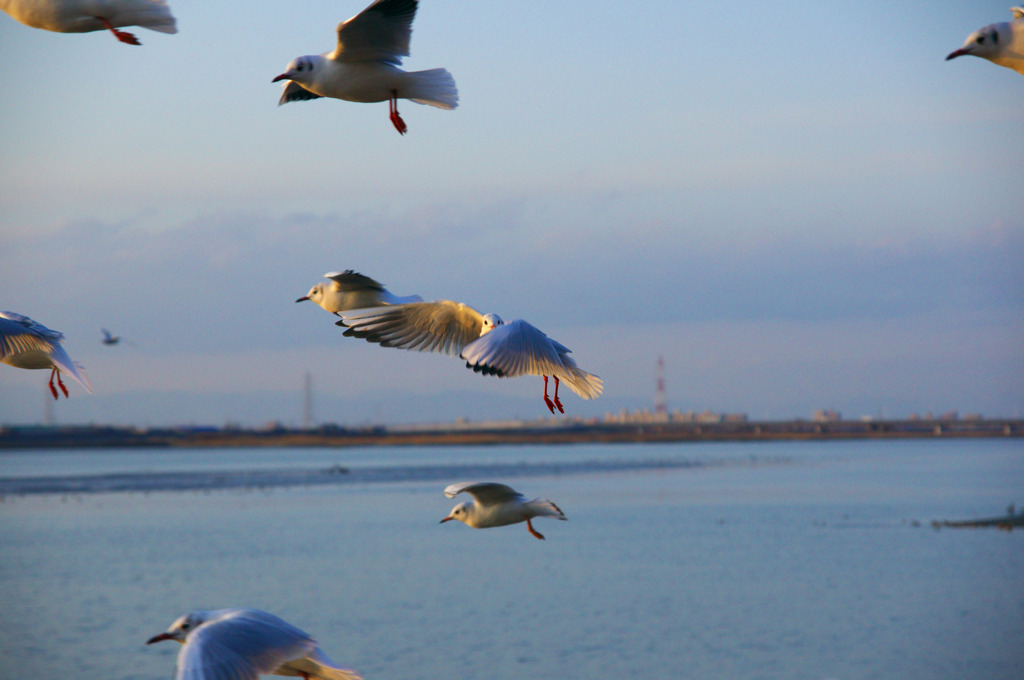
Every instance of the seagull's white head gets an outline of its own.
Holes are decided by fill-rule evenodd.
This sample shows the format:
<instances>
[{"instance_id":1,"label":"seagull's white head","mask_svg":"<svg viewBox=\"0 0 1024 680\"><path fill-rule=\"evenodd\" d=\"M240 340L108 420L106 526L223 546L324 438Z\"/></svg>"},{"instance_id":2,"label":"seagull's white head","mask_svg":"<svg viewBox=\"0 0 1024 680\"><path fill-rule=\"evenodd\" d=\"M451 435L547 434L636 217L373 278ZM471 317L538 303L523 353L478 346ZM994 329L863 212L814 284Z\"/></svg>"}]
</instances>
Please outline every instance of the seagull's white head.
<instances>
[{"instance_id":1,"label":"seagull's white head","mask_svg":"<svg viewBox=\"0 0 1024 680\"><path fill-rule=\"evenodd\" d=\"M149 639L146 644L152 644L156 642L167 640L174 640L184 644L189 633L204 623L206 619L206 612L197 611L188 614L176 619L166 631Z\"/></svg>"},{"instance_id":2,"label":"seagull's white head","mask_svg":"<svg viewBox=\"0 0 1024 680\"><path fill-rule=\"evenodd\" d=\"M990 59L999 52L1001 43L1008 43L1011 36L1001 36L1001 25L993 24L984 27L970 34L961 48L949 54L945 60L949 60L960 56L969 55Z\"/></svg>"},{"instance_id":3,"label":"seagull's white head","mask_svg":"<svg viewBox=\"0 0 1024 680\"><path fill-rule=\"evenodd\" d=\"M489 313L483 316L482 323L481 336L491 331L496 327L504 324L503 320L497 314Z\"/></svg>"},{"instance_id":4,"label":"seagull's white head","mask_svg":"<svg viewBox=\"0 0 1024 680\"><path fill-rule=\"evenodd\" d=\"M295 59L288 64L285 72L273 78L272 82L277 82L281 80L290 80L303 85L310 84L316 79L316 75L323 65L325 58L321 55L306 55Z\"/></svg>"},{"instance_id":5,"label":"seagull's white head","mask_svg":"<svg viewBox=\"0 0 1024 680\"><path fill-rule=\"evenodd\" d=\"M462 502L455 506L448 515L439 522L443 523L452 520L458 520L465 523L469 519L471 502Z\"/></svg>"},{"instance_id":6,"label":"seagull's white head","mask_svg":"<svg viewBox=\"0 0 1024 680\"><path fill-rule=\"evenodd\" d=\"M321 282L314 285L306 295L297 299L296 302L310 300L322 306L323 296L324 298L325 289L327 284Z\"/></svg>"}]
</instances>

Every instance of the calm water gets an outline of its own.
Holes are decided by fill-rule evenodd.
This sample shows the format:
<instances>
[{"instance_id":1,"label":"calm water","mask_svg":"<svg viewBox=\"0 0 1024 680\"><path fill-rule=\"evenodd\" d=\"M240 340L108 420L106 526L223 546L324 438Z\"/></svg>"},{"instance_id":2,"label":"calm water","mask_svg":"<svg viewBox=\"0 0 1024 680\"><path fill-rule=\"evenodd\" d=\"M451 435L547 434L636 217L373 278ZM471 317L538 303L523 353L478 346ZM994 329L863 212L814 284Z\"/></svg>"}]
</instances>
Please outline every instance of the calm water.
<instances>
[{"instance_id":1,"label":"calm water","mask_svg":"<svg viewBox=\"0 0 1024 680\"><path fill-rule=\"evenodd\" d=\"M189 609L252 606L273 611L316 636L327 654L374 680L546 678L562 680L610 677L787 679L952 678L1020 679L1024 665L1024 531L931 529L930 520L1000 515L1011 501L1024 509L1024 444L1018 440L327 450L127 451L0 454L0 480L7 490L0 507L0 678L170 678L178 645L142 643ZM549 540L535 541L522 525L486 530L439 522L453 504L440 490L466 473L502 472L526 495L552 498L566 511L569 522L536 521ZM206 489L197 481L211 474L234 480L253 471L322 471L338 465L349 471L324 484ZM77 479L84 493L17 493L19 486L57 477ZM114 476L130 491L102 491ZM177 491L158 490L174 472Z\"/></svg>"}]
</instances>

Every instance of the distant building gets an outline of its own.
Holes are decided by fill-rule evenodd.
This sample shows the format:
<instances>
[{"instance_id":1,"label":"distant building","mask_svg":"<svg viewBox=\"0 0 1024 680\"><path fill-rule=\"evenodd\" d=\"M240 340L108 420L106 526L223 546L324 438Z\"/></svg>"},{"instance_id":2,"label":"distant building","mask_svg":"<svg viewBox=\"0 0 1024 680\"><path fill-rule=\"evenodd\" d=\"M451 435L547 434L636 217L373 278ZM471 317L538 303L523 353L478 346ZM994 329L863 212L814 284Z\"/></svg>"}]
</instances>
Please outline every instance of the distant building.
<instances>
[{"instance_id":1,"label":"distant building","mask_svg":"<svg viewBox=\"0 0 1024 680\"><path fill-rule=\"evenodd\" d=\"M817 409L813 411L812 418L813 422L836 422L842 420L841 413L838 411L831 409Z\"/></svg>"}]
</instances>

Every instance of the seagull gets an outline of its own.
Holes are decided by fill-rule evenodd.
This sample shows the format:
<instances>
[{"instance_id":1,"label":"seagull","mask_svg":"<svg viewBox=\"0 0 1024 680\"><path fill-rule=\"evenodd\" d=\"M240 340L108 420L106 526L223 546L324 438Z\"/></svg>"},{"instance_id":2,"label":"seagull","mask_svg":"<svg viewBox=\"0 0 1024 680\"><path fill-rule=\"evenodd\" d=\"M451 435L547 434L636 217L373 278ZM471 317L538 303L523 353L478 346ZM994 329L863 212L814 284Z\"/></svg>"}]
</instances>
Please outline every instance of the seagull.
<instances>
[{"instance_id":1,"label":"seagull","mask_svg":"<svg viewBox=\"0 0 1024 680\"><path fill-rule=\"evenodd\" d=\"M60 374L65 373L72 377L91 393L91 386L80 366L73 362L62 345L64 334L48 328L26 316L8 311L0 311L0 361L15 367L27 369L52 369L48 386L55 400L60 397L54 384L54 378L66 398L70 395L61 379Z\"/></svg>"},{"instance_id":2,"label":"seagull","mask_svg":"<svg viewBox=\"0 0 1024 680\"><path fill-rule=\"evenodd\" d=\"M139 40L131 33L116 28L127 26L138 26L165 33L172 34L177 33L176 22L165 0L0 0L0 8L18 21L32 27L63 33L77 33L110 30L119 41L132 45L140 45Z\"/></svg>"},{"instance_id":3,"label":"seagull","mask_svg":"<svg viewBox=\"0 0 1024 680\"><path fill-rule=\"evenodd\" d=\"M208 611L194 611L175 620L166 632L150 638L146 645L166 640L174 640L184 645L178 656L175 680L254 680L261 674L297 676L310 680L362 680L361 676L352 670L338 667L319 649L314 639L301 630L270 613L255 609L234 608Z\"/></svg>"},{"instance_id":4,"label":"seagull","mask_svg":"<svg viewBox=\"0 0 1024 680\"><path fill-rule=\"evenodd\" d=\"M278 106L293 101L329 97L356 102L374 102L389 101L390 120L401 135L406 134L407 127L397 110L397 99L402 98L448 110L458 106L458 93L454 79L446 69L440 68L411 72L399 68L403 56L408 56L412 23L419 0L377 0L357 15L339 24L337 28L338 42L333 52L298 57L289 64L285 72L275 77L272 82L286 80Z\"/></svg>"},{"instance_id":5,"label":"seagull","mask_svg":"<svg viewBox=\"0 0 1024 680\"><path fill-rule=\"evenodd\" d=\"M324 275L331 283L322 282L315 284L305 296L298 298L296 302L311 300L327 311L337 315L341 311L386 305L400 304L423 301L416 295L402 297L394 295L385 289L383 285L371 278L355 272L350 269L342 272L329 272Z\"/></svg>"},{"instance_id":6,"label":"seagull","mask_svg":"<svg viewBox=\"0 0 1024 680\"><path fill-rule=\"evenodd\" d=\"M1013 21L990 24L970 34L962 46L948 55L946 60L966 55L978 56L989 60L996 64L1024 74L1024 8L1014 6L1011 10L1013 17Z\"/></svg>"},{"instance_id":7,"label":"seagull","mask_svg":"<svg viewBox=\"0 0 1024 680\"><path fill-rule=\"evenodd\" d=\"M532 527L531 518L541 516L547 516L562 520L567 520L561 509L551 501L546 499L539 499L528 500L522 495L510 487L499 483L462 482L449 485L444 491L445 497L452 498L462 492L467 492L473 497L473 501L462 502L454 507L441 523L456 519L474 528L485 528L509 525L525 521L529 532L538 539L546 538Z\"/></svg>"},{"instance_id":8,"label":"seagull","mask_svg":"<svg viewBox=\"0 0 1024 680\"><path fill-rule=\"evenodd\" d=\"M109 331L105 329L100 329L104 336L101 342L105 345L116 345L121 341L122 337L112 335Z\"/></svg>"},{"instance_id":9,"label":"seagull","mask_svg":"<svg viewBox=\"0 0 1024 680\"><path fill-rule=\"evenodd\" d=\"M516 320L506 323L496 313L483 314L464 304L448 300L429 301L341 312L342 320L335 324L347 327L343 335L362 338L385 347L444 353L461 357L474 372L502 377L514 377L522 375L542 375L544 379L544 401L550 411L565 412L558 396L559 385L562 380L583 399L597 398L601 393L603 381L598 377L582 370L569 355L570 350L524 320ZM554 399L548 397L548 375L554 378Z\"/></svg>"}]
</instances>

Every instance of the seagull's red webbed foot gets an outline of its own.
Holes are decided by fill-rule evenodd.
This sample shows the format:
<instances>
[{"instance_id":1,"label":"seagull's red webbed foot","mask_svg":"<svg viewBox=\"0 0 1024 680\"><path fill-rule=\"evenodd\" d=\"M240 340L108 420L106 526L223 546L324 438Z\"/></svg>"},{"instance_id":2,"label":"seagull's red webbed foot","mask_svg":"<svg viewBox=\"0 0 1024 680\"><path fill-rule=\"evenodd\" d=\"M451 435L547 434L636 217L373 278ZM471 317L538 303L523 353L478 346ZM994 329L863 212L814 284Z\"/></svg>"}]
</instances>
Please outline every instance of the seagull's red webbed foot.
<instances>
[{"instance_id":1,"label":"seagull's red webbed foot","mask_svg":"<svg viewBox=\"0 0 1024 680\"><path fill-rule=\"evenodd\" d=\"M553 415L555 408L555 404L549 397L547 392L548 380L548 375L543 375L544 383L544 393L543 398L545 403ZM559 410L561 410L561 405L559 405Z\"/></svg>"},{"instance_id":2,"label":"seagull's red webbed foot","mask_svg":"<svg viewBox=\"0 0 1024 680\"><path fill-rule=\"evenodd\" d=\"M534 529L532 526L531 519L527 517L526 522L529 531L532 535L541 540L545 540L545 537Z\"/></svg>"},{"instance_id":3,"label":"seagull's red webbed foot","mask_svg":"<svg viewBox=\"0 0 1024 680\"><path fill-rule=\"evenodd\" d=\"M112 26L106 18L100 17L96 17L107 29L111 31L116 38L120 41L132 45L141 45L141 42L131 33L118 30Z\"/></svg>"},{"instance_id":4,"label":"seagull's red webbed foot","mask_svg":"<svg viewBox=\"0 0 1024 680\"><path fill-rule=\"evenodd\" d=\"M51 371L51 376L48 385L51 392L55 400L59 399L59 396L57 390L54 385L54 378L57 373L56 367Z\"/></svg>"},{"instance_id":5,"label":"seagull's red webbed foot","mask_svg":"<svg viewBox=\"0 0 1024 680\"><path fill-rule=\"evenodd\" d=\"M389 117L398 132L403 135L407 132L407 125L401 117L397 109L397 90L392 90L392 97L389 101Z\"/></svg>"},{"instance_id":6,"label":"seagull's red webbed foot","mask_svg":"<svg viewBox=\"0 0 1024 680\"><path fill-rule=\"evenodd\" d=\"M555 385L554 395L553 400L556 407L558 408L559 412L564 414L563 406L559 399L558 394L558 390L560 382L557 376L553 376Z\"/></svg>"}]
</instances>

